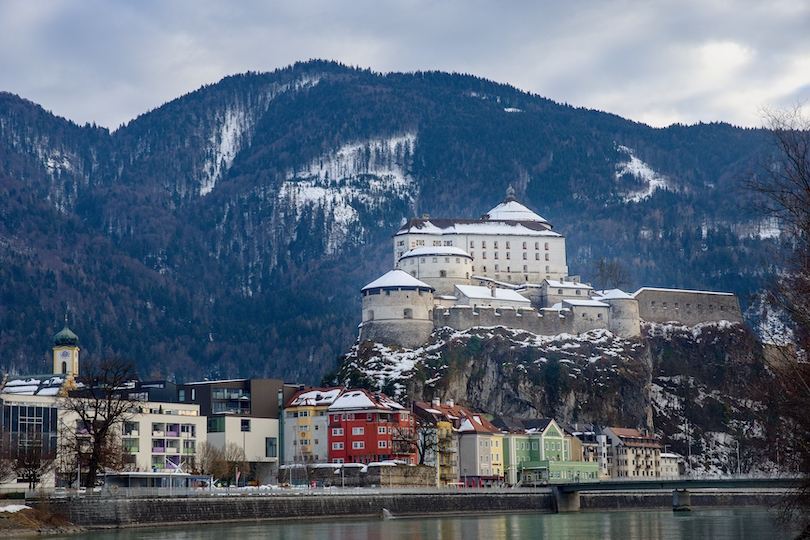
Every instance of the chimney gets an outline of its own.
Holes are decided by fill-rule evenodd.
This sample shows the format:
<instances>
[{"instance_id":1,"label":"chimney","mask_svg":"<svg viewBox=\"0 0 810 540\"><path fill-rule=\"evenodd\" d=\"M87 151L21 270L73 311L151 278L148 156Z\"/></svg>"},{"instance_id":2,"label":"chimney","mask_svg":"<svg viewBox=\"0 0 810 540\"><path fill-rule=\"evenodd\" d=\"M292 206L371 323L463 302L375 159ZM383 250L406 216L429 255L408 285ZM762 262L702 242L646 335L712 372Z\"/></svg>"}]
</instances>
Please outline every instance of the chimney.
<instances>
[{"instance_id":1,"label":"chimney","mask_svg":"<svg viewBox=\"0 0 810 540\"><path fill-rule=\"evenodd\" d=\"M422 215L422 219L426 220L430 219L430 215L427 213L423 213Z\"/></svg>"},{"instance_id":2,"label":"chimney","mask_svg":"<svg viewBox=\"0 0 810 540\"><path fill-rule=\"evenodd\" d=\"M496 289L497 288L493 287L491 289L491 295L494 299L496 296Z\"/></svg>"},{"instance_id":3,"label":"chimney","mask_svg":"<svg viewBox=\"0 0 810 540\"><path fill-rule=\"evenodd\" d=\"M438 398L433 398L432 402L432 406L435 407L436 407L440 406L441 402L442 401Z\"/></svg>"},{"instance_id":4,"label":"chimney","mask_svg":"<svg viewBox=\"0 0 810 540\"><path fill-rule=\"evenodd\" d=\"M446 405L450 407L453 407L454 405L454 401L452 399L448 399L447 401L446 399Z\"/></svg>"}]
</instances>

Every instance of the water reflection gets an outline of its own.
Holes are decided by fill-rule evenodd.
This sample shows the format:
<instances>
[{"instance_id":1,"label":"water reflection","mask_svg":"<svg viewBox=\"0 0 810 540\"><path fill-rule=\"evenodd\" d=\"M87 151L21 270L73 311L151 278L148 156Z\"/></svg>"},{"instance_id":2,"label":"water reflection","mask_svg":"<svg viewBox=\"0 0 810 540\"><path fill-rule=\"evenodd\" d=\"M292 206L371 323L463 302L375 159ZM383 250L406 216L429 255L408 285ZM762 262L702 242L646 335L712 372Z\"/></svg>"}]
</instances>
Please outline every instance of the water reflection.
<instances>
[{"instance_id":1,"label":"water reflection","mask_svg":"<svg viewBox=\"0 0 810 540\"><path fill-rule=\"evenodd\" d=\"M763 509L720 509L675 513L668 511L588 512L574 514L519 514L484 516L464 516L359 520L305 521L253 524L237 524L96 532L72 537L81 540L214 540L237 537L241 540L313 540L322 538L361 540L494 540L498 539L611 540L689 540L710 538L718 540L790 539L792 534L777 529L773 513Z\"/></svg>"}]
</instances>

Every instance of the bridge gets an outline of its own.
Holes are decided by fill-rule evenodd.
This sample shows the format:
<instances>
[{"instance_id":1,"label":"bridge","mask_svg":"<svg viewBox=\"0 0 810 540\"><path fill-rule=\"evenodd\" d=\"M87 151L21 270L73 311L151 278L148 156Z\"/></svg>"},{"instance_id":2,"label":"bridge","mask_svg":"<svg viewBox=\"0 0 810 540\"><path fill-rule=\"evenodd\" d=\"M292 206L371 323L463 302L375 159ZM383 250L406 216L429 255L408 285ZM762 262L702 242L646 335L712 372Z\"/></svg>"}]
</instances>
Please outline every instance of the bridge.
<instances>
[{"instance_id":1,"label":"bridge","mask_svg":"<svg viewBox=\"0 0 810 540\"><path fill-rule=\"evenodd\" d=\"M697 477L685 476L665 479L661 478L646 480L609 480L594 482L561 483L551 486L556 506L557 512L577 512L580 508L580 491L620 491L671 490L673 494L673 511L690 511L690 490L705 489L752 489L794 489L799 487L807 480L802 477L768 476L742 476L710 477Z\"/></svg>"}]
</instances>

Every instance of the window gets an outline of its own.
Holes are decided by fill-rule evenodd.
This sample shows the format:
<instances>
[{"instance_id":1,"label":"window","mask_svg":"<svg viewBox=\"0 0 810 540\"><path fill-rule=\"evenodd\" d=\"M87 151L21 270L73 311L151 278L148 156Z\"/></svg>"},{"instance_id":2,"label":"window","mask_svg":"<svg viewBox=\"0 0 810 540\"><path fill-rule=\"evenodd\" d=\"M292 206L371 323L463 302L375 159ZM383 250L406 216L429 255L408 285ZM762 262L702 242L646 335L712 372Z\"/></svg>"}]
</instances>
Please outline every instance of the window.
<instances>
[{"instance_id":1,"label":"window","mask_svg":"<svg viewBox=\"0 0 810 540\"><path fill-rule=\"evenodd\" d=\"M549 244L550 243L546 242L544 248L546 250L550 249L549 248Z\"/></svg>"},{"instance_id":2,"label":"window","mask_svg":"<svg viewBox=\"0 0 810 540\"><path fill-rule=\"evenodd\" d=\"M265 437L265 445L266 457L277 457L277 438L273 437Z\"/></svg>"},{"instance_id":3,"label":"window","mask_svg":"<svg viewBox=\"0 0 810 540\"><path fill-rule=\"evenodd\" d=\"M527 249L527 242L524 241L522 244L522 247L524 250Z\"/></svg>"},{"instance_id":4,"label":"window","mask_svg":"<svg viewBox=\"0 0 810 540\"><path fill-rule=\"evenodd\" d=\"M511 255L510 252L507 252L506 255L506 259L509 260L511 259Z\"/></svg>"},{"instance_id":5,"label":"window","mask_svg":"<svg viewBox=\"0 0 810 540\"><path fill-rule=\"evenodd\" d=\"M333 428L332 431L332 436L343 436L344 433L343 428Z\"/></svg>"},{"instance_id":6,"label":"window","mask_svg":"<svg viewBox=\"0 0 810 540\"><path fill-rule=\"evenodd\" d=\"M445 270L440 270L440 277L445 278L443 277L447 277L447 274Z\"/></svg>"},{"instance_id":7,"label":"window","mask_svg":"<svg viewBox=\"0 0 810 540\"><path fill-rule=\"evenodd\" d=\"M410 308L405 308L403 312L403 318L406 319L412 319L413 317L413 310Z\"/></svg>"},{"instance_id":8,"label":"window","mask_svg":"<svg viewBox=\"0 0 810 540\"><path fill-rule=\"evenodd\" d=\"M250 420L248 419L242 419L241 422L241 431L244 432L249 432L251 431L250 424Z\"/></svg>"},{"instance_id":9,"label":"window","mask_svg":"<svg viewBox=\"0 0 810 540\"><path fill-rule=\"evenodd\" d=\"M505 244L506 249L510 249L510 242L508 241L506 241Z\"/></svg>"},{"instance_id":10,"label":"window","mask_svg":"<svg viewBox=\"0 0 810 540\"><path fill-rule=\"evenodd\" d=\"M536 253L535 256L535 260L539 260L538 261L540 260L540 256L539 253Z\"/></svg>"},{"instance_id":11,"label":"window","mask_svg":"<svg viewBox=\"0 0 810 540\"><path fill-rule=\"evenodd\" d=\"M482 259L486 259L487 257L486 252L482 252Z\"/></svg>"},{"instance_id":12,"label":"window","mask_svg":"<svg viewBox=\"0 0 810 540\"><path fill-rule=\"evenodd\" d=\"M386 432L386 428L385 426L381 426L379 427L378 428L378 434L385 434Z\"/></svg>"},{"instance_id":13,"label":"window","mask_svg":"<svg viewBox=\"0 0 810 540\"><path fill-rule=\"evenodd\" d=\"M528 256L528 255L525 251L522 255L523 260L527 260Z\"/></svg>"},{"instance_id":14,"label":"window","mask_svg":"<svg viewBox=\"0 0 810 540\"><path fill-rule=\"evenodd\" d=\"M482 249L485 249L486 247L486 241L482 241L481 244Z\"/></svg>"},{"instance_id":15,"label":"window","mask_svg":"<svg viewBox=\"0 0 810 540\"><path fill-rule=\"evenodd\" d=\"M352 448L355 449L364 449L364 441L353 441L352 444Z\"/></svg>"},{"instance_id":16,"label":"window","mask_svg":"<svg viewBox=\"0 0 810 540\"><path fill-rule=\"evenodd\" d=\"M310 426L308 425L300 425L302 426L298 426L299 431L303 432L307 432L310 430Z\"/></svg>"},{"instance_id":17,"label":"window","mask_svg":"<svg viewBox=\"0 0 810 540\"><path fill-rule=\"evenodd\" d=\"M498 241L494 241L493 243L494 249L498 249Z\"/></svg>"},{"instance_id":18,"label":"window","mask_svg":"<svg viewBox=\"0 0 810 540\"><path fill-rule=\"evenodd\" d=\"M367 413L366 416L366 421L368 422L372 422L373 420L373 413Z\"/></svg>"},{"instance_id":19,"label":"window","mask_svg":"<svg viewBox=\"0 0 810 540\"><path fill-rule=\"evenodd\" d=\"M332 450L343 450L344 448L344 443L342 442L333 442L332 445Z\"/></svg>"},{"instance_id":20,"label":"window","mask_svg":"<svg viewBox=\"0 0 810 540\"><path fill-rule=\"evenodd\" d=\"M537 251L539 248L539 242L535 242L535 246L534 246Z\"/></svg>"},{"instance_id":21,"label":"window","mask_svg":"<svg viewBox=\"0 0 810 540\"><path fill-rule=\"evenodd\" d=\"M496 264L494 267L494 271L497 272L499 271L499 265Z\"/></svg>"},{"instance_id":22,"label":"window","mask_svg":"<svg viewBox=\"0 0 810 540\"><path fill-rule=\"evenodd\" d=\"M470 249L474 249L475 245L474 247L474 241L470 241L470 246L469 244Z\"/></svg>"},{"instance_id":23,"label":"window","mask_svg":"<svg viewBox=\"0 0 810 540\"><path fill-rule=\"evenodd\" d=\"M363 435L364 433L364 428L362 427L355 427L353 428L352 429L352 435Z\"/></svg>"},{"instance_id":24,"label":"window","mask_svg":"<svg viewBox=\"0 0 810 540\"><path fill-rule=\"evenodd\" d=\"M383 440L382 441L378 441L378 448L387 448L387 442Z\"/></svg>"},{"instance_id":25,"label":"window","mask_svg":"<svg viewBox=\"0 0 810 540\"><path fill-rule=\"evenodd\" d=\"M551 260L549 259L549 255L547 252L545 255L545 260L547 261Z\"/></svg>"},{"instance_id":26,"label":"window","mask_svg":"<svg viewBox=\"0 0 810 540\"><path fill-rule=\"evenodd\" d=\"M179 390L178 391L178 401L180 402L184 402L185 400L185 390L183 389Z\"/></svg>"}]
</instances>

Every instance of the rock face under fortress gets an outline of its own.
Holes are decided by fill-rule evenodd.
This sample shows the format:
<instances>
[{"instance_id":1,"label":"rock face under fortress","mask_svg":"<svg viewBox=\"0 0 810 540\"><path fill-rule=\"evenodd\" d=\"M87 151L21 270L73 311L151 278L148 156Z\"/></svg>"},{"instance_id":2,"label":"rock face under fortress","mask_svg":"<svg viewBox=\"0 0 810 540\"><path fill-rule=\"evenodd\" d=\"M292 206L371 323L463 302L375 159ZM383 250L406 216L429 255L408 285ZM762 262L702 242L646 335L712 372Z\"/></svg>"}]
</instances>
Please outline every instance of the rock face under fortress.
<instances>
[{"instance_id":1,"label":"rock face under fortress","mask_svg":"<svg viewBox=\"0 0 810 540\"><path fill-rule=\"evenodd\" d=\"M427 215L409 220L394 236L395 268L362 288L362 322L360 326L360 339L412 348L425 344L435 328L449 327L457 330L497 326L525 330L539 335L576 334L595 329L607 329L621 337L637 337L640 333L640 322L673 322L690 326L700 323L718 321L743 322L738 300L732 293L642 287L632 295L620 290L597 291L577 277L568 275L564 237L553 231L549 222L519 202L510 186L505 200L479 219L433 219Z\"/></svg>"}]
</instances>

